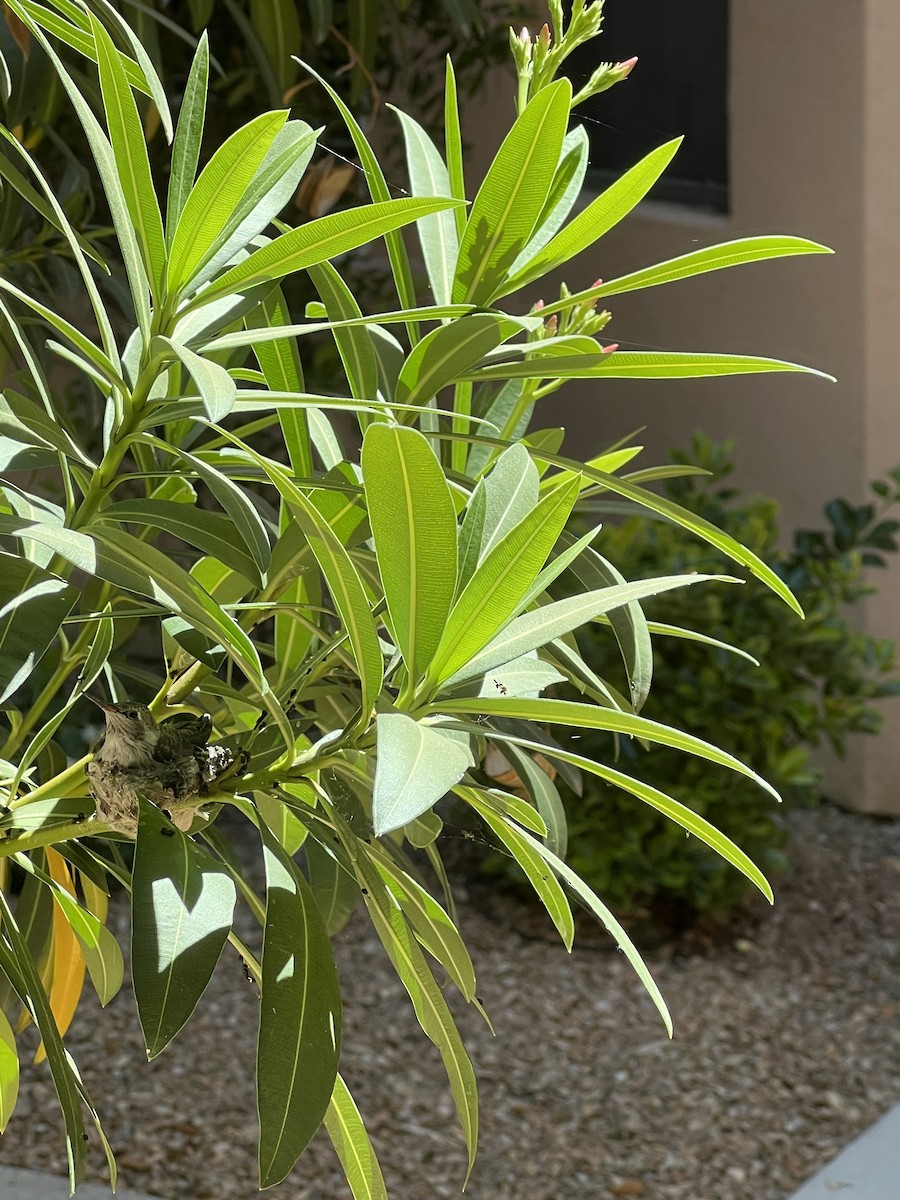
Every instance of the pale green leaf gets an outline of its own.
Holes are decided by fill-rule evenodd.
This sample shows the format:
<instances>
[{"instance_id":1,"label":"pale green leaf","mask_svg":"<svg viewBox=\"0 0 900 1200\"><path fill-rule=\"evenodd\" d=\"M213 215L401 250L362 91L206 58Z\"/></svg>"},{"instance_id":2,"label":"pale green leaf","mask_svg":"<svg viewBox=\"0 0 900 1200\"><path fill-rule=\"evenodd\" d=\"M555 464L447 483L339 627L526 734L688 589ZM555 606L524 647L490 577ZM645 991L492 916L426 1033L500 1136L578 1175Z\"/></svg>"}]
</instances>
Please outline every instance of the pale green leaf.
<instances>
[{"instance_id":1,"label":"pale green leaf","mask_svg":"<svg viewBox=\"0 0 900 1200\"><path fill-rule=\"evenodd\" d=\"M541 500L537 506L505 535L482 561L456 601L447 619L440 642L429 670L429 679L435 684L461 673L503 627L512 615L543 565L564 526L578 492L578 482L570 479ZM482 675L492 664L473 673Z\"/></svg>"},{"instance_id":2,"label":"pale green leaf","mask_svg":"<svg viewBox=\"0 0 900 1200\"><path fill-rule=\"evenodd\" d=\"M373 793L372 816L376 836L381 836L414 820L429 809L459 781L467 769L475 764L471 754L467 748L401 713L379 713L376 718L377 756Z\"/></svg>"},{"instance_id":3,"label":"pale green leaf","mask_svg":"<svg viewBox=\"0 0 900 1200\"><path fill-rule=\"evenodd\" d=\"M628 603L676 588L709 581L728 581L727 577L695 575L683 575L643 580L604 588L554 601L516 617L479 653L461 666L447 681L447 687L475 678L563 636L597 616Z\"/></svg>"},{"instance_id":4,"label":"pale green leaf","mask_svg":"<svg viewBox=\"0 0 900 1200\"><path fill-rule=\"evenodd\" d=\"M209 54L207 33L205 28L199 39L182 97L172 154L167 201L166 228L167 244L171 248L175 230L194 183L199 159L205 120L209 69Z\"/></svg>"},{"instance_id":5,"label":"pale green leaf","mask_svg":"<svg viewBox=\"0 0 900 1200\"><path fill-rule=\"evenodd\" d=\"M733 756L704 740L676 729L633 714L581 703L545 698L534 700L509 697L495 698L459 698L439 700L428 707L432 711L447 715L460 713L486 717L511 718L529 720L544 724L558 724L584 728L600 729L668 746L724 766L753 781L779 801L778 792L754 771Z\"/></svg>"},{"instance_id":6,"label":"pale green leaf","mask_svg":"<svg viewBox=\"0 0 900 1200\"><path fill-rule=\"evenodd\" d=\"M258 284L279 279L287 275L347 252L433 212L437 212L452 206L454 202L446 199L401 198L336 212L309 222L280 236L254 252L246 259L226 272L213 283L194 301L195 305L204 304L222 295L246 290Z\"/></svg>"},{"instance_id":7,"label":"pale green leaf","mask_svg":"<svg viewBox=\"0 0 900 1200\"><path fill-rule=\"evenodd\" d=\"M557 929L567 950L571 950L574 938L574 920L569 902L551 870L547 867L531 844L531 840L525 832L510 824L503 815L495 811L491 793L478 788L458 787L454 791L476 811L510 852L522 868Z\"/></svg>"},{"instance_id":8,"label":"pale green leaf","mask_svg":"<svg viewBox=\"0 0 900 1200\"><path fill-rule=\"evenodd\" d=\"M187 197L171 237L171 249L167 271L167 289L172 295L183 290L220 245L224 226L238 205L288 114L283 110L261 114L232 134L213 155Z\"/></svg>"},{"instance_id":9,"label":"pale green leaf","mask_svg":"<svg viewBox=\"0 0 900 1200\"><path fill-rule=\"evenodd\" d=\"M91 26L95 42L104 107L118 175L130 218L138 238L144 269L156 297L160 296L166 259L165 240L158 200L155 191L144 134L134 97L118 53L109 35L97 19L91 16Z\"/></svg>"},{"instance_id":10,"label":"pale green leaf","mask_svg":"<svg viewBox=\"0 0 900 1200\"><path fill-rule=\"evenodd\" d=\"M437 304L450 304L459 243L455 210L446 211L422 218L417 224L417 231L433 297ZM419 123L399 109L389 106L394 109L402 125L411 190L414 196L453 196L447 169L435 144Z\"/></svg>"}]
</instances>

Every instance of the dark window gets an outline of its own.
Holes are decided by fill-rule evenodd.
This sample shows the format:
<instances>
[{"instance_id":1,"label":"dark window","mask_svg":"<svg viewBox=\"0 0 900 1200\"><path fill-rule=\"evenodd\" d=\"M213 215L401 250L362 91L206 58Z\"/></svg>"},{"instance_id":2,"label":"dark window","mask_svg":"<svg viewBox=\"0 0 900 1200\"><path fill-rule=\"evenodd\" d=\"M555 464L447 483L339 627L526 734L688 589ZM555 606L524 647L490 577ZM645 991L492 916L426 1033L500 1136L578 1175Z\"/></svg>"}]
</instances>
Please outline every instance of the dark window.
<instances>
[{"instance_id":1,"label":"dark window","mask_svg":"<svg viewBox=\"0 0 900 1200\"><path fill-rule=\"evenodd\" d=\"M608 0L602 36L573 53L566 65L576 92L600 61L622 61L636 54L640 60L630 79L588 101L576 110L585 120L591 143L591 168L596 183L603 185L664 141L683 133L686 139L672 164L653 191L653 197L721 212L728 211L728 0Z\"/></svg>"}]
</instances>

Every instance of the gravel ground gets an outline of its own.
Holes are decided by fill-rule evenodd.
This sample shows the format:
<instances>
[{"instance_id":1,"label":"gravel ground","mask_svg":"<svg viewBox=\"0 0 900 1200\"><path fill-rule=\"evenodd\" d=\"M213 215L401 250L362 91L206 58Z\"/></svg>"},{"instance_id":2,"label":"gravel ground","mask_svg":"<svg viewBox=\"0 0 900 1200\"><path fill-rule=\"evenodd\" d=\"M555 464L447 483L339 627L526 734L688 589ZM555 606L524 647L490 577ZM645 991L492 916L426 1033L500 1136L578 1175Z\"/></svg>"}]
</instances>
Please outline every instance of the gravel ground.
<instances>
[{"instance_id":1,"label":"gravel ground","mask_svg":"<svg viewBox=\"0 0 900 1200\"><path fill-rule=\"evenodd\" d=\"M823 809L792 814L794 873L778 884L776 908L733 929L725 941L700 953L669 945L646 955L674 1015L676 1036L671 1044L625 960L593 942L569 956L552 941L502 929L477 905L464 905L460 918L479 973L480 994L497 1030L493 1039L474 1011L461 1012L461 1026L479 1078L483 1120L479 1155L466 1195L473 1200L589 1200L626 1195L658 1200L783 1200L900 1097L900 825ZM247 1200L256 1193L253 1071L256 995L229 954L195 1016L166 1054L147 1065L130 996L124 991L104 1012L87 1002L67 1040L101 1109L121 1166L121 1183L172 1200ZM345 993L344 1071L374 1138L393 1200L441 1200L459 1195L465 1155L438 1054L419 1031L406 1000L365 920L354 919L336 946ZM52 1089L44 1068L27 1068L20 1105L0 1148L0 1162L64 1173L64 1154ZM269 1193L276 1200L340 1200L348 1195L326 1138L316 1139L288 1181ZM94 1154L92 1178L104 1178L102 1159Z\"/></svg>"}]
</instances>

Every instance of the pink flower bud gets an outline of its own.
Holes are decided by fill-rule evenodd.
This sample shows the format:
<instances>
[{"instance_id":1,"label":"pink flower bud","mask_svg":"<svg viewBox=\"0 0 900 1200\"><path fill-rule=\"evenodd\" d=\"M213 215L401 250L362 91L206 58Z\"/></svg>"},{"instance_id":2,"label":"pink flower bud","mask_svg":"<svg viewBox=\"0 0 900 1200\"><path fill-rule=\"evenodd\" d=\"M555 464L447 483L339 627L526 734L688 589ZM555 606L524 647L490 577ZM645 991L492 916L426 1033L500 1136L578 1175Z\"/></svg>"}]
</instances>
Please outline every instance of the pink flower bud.
<instances>
[{"instance_id":1,"label":"pink flower bud","mask_svg":"<svg viewBox=\"0 0 900 1200\"><path fill-rule=\"evenodd\" d=\"M605 346L601 347L601 352L605 354L609 354L613 353L619 349L619 344L613 343Z\"/></svg>"},{"instance_id":2,"label":"pink flower bud","mask_svg":"<svg viewBox=\"0 0 900 1200\"><path fill-rule=\"evenodd\" d=\"M538 36L545 49L549 49L551 42L551 35L549 27L546 22L542 27Z\"/></svg>"},{"instance_id":3,"label":"pink flower bud","mask_svg":"<svg viewBox=\"0 0 900 1200\"><path fill-rule=\"evenodd\" d=\"M638 61L638 56L633 56L632 58L616 64L614 69L621 79L627 78Z\"/></svg>"},{"instance_id":4,"label":"pink flower bud","mask_svg":"<svg viewBox=\"0 0 900 1200\"><path fill-rule=\"evenodd\" d=\"M558 316L554 313L545 323L545 328L548 336L554 336L558 327Z\"/></svg>"},{"instance_id":5,"label":"pink flower bud","mask_svg":"<svg viewBox=\"0 0 900 1200\"><path fill-rule=\"evenodd\" d=\"M602 278L597 278L591 286L593 288L598 288L602 286L603 282Z\"/></svg>"},{"instance_id":6,"label":"pink flower bud","mask_svg":"<svg viewBox=\"0 0 900 1200\"><path fill-rule=\"evenodd\" d=\"M545 306L545 302L541 299L540 299L533 304L532 312L536 312L541 310Z\"/></svg>"}]
</instances>

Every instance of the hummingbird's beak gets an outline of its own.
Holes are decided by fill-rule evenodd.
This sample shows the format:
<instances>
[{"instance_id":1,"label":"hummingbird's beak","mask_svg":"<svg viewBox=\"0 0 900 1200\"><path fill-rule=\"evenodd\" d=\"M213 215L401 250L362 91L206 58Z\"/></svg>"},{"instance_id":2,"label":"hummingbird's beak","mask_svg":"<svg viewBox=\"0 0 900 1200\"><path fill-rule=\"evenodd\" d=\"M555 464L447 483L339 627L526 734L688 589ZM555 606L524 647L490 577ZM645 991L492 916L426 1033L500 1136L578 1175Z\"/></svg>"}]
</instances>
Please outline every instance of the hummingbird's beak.
<instances>
[{"instance_id":1,"label":"hummingbird's beak","mask_svg":"<svg viewBox=\"0 0 900 1200\"><path fill-rule=\"evenodd\" d=\"M105 712L110 711L111 706L89 694L85 692L85 697Z\"/></svg>"}]
</instances>

